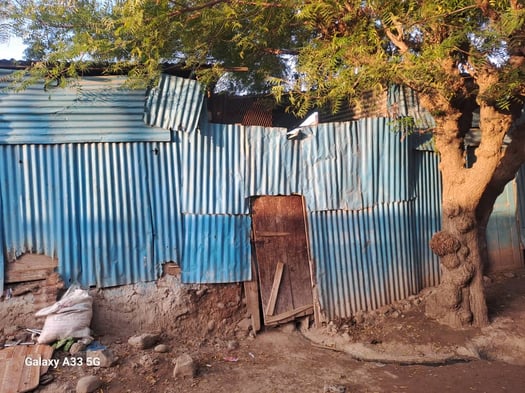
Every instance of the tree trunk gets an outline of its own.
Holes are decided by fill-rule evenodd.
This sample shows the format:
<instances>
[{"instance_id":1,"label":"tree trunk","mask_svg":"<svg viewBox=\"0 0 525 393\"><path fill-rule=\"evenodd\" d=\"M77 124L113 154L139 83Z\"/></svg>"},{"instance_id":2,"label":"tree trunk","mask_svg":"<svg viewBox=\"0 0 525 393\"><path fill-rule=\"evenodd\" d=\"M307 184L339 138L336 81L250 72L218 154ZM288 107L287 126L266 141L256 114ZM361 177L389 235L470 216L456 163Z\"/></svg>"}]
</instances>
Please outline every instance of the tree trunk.
<instances>
[{"instance_id":1,"label":"tree trunk","mask_svg":"<svg viewBox=\"0 0 525 393\"><path fill-rule=\"evenodd\" d=\"M457 208L444 207L443 222L443 229L432 237L431 246L432 250L441 257L442 277L441 282L436 292L431 295L427 301L426 308L427 315L447 325L457 328L473 325L478 326L484 326L488 324L488 316L483 287L483 267L482 258L480 253L479 228L475 219L474 212Z\"/></svg>"},{"instance_id":2,"label":"tree trunk","mask_svg":"<svg viewBox=\"0 0 525 393\"><path fill-rule=\"evenodd\" d=\"M484 264L488 255L486 247L486 227L496 199L504 188L505 184L513 178L525 157L525 126L517 123L511 131L512 122L520 115L501 111L483 100L477 100L480 115L479 122L481 141L475 150L476 162L468 168L465 161L464 143L471 124L471 118L467 116L469 108L459 101L454 104L441 95L422 94L421 102L426 108L440 114L436 116L435 143L440 155L440 169L443 181L442 230L434 235L430 243L432 250L440 257L442 276L440 285L427 300L426 309L427 315L453 327L478 326L486 326L489 321L483 286L483 276ZM476 81L480 97L492 87L497 80L497 75L488 71L479 74ZM510 133L512 138L511 144L506 149L503 145L504 136Z\"/></svg>"}]
</instances>

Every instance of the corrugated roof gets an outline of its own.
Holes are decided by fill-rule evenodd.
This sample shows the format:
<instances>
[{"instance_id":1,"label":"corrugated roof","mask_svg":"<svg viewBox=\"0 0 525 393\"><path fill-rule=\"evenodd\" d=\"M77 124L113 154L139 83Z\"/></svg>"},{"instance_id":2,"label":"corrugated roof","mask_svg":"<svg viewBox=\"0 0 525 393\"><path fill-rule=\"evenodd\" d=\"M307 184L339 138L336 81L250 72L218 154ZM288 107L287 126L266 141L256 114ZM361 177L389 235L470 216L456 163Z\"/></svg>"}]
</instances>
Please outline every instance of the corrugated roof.
<instances>
[{"instance_id":1,"label":"corrugated roof","mask_svg":"<svg viewBox=\"0 0 525 393\"><path fill-rule=\"evenodd\" d=\"M6 82L0 85L0 143L7 144L36 143L42 144L96 142L166 141L170 141L170 132L160 128L149 127L143 122L144 107L146 96L144 90L131 90L123 88L124 78L113 76L82 77L77 86L44 89L43 84L32 85L20 92L5 90ZM9 70L0 70L1 75L10 74Z\"/></svg>"}]
</instances>

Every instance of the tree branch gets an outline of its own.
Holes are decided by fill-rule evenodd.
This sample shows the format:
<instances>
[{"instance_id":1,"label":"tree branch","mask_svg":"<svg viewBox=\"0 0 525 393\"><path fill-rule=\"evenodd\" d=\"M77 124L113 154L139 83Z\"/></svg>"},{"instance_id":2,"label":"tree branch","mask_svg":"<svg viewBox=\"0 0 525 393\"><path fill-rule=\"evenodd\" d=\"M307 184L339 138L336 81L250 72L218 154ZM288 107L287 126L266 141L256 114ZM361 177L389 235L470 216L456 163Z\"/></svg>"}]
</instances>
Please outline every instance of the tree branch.
<instances>
[{"instance_id":1,"label":"tree branch","mask_svg":"<svg viewBox=\"0 0 525 393\"><path fill-rule=\"evenodd\" d=\"M515 126L512 132L512 139L509 145L507 146L499 163L479 202L477 210L477 217L479 222L486 225L493 208L493 206L497 198L503 191L507 183L514 179L518 170L525 162L525 118L522 117L516 121Z\"/></svg>"},{"instance_id":2,"label":"tree branch","mask_svg":"<svg viewBox=\"0 0 525 393\"><path fill-rule=\"evenodd\" d=\"M387 29L385 29L385 33L388 37L394 44L394 45L400 49L401 54L408 52L409 48L407 44L403 41L401 37L394 35L391 30Z\"/></svg>"}]
</instances>

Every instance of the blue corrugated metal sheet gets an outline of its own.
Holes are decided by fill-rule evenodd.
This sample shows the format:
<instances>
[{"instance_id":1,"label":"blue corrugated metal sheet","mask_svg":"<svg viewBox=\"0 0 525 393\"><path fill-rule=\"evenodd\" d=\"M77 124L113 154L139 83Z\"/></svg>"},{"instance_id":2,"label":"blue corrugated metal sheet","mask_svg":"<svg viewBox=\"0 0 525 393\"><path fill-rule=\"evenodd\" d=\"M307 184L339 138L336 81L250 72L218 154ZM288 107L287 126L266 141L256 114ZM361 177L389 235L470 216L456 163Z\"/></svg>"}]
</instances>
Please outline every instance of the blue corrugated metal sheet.
<instances>
[{"instance_id":1,"label":"blue corrugated metal sheet","mask_svg":"<svg viewBox=\"0 0 525 393\"><path fill-rule=\"evenodd\" d=\"M523 257L519 232L517 194L517 185L515 180L507 184L503 192L496 200L487 228L487 246L489 254L489 269L493 271L511 270L523 267Z\"/></svg>"},{"instance_id":2,"label":"blue corrugated metal sheet","mask_svg":"<svg viewBox=\"0 0 525 393\"><path fill-rule=\"evenodd\" d=\"M250 216L240 215L196 215L184 214L184 248L182 260L182 282L194 282L221 283L251 280L251 246L250 242L251 220Z\"/></svg>"},{"instance_id":3,"label":"blue corrugated metal sheet","mask_svg":"<svg viewBox=\"0 0 525 393\"><path fill-rule=\"evenodd\" d=\"M406 297L422 289L417 286L419 280L415 268L415 255L413 247L413 233L409 229L412 223L413 202L381 204L369 209L348 211L342 210L309 213L310 233L314 258L316 262L318 284L321 295L322 307L329 317L348 317L357 311L373 309Z\"/></svg>"},{"instance_id":4,"label":"blue corrugated metal sheet","mask_svg":"<svg viewBox=\"0 0 525 393\"><path fill-rule=\"evenodd\" d=\"M306 197L309 210L314 211L341 209L360 209L378 204L408 199L412 197L408 172L408 144L400 142L400 135L390 131L388 119L381 118L359 120L355 122L322 124L316 127L313 137L302 141L302 163L299 167L301 172L301 191Z\"/></svg>"},{"instance_id":5,"label":"blue corrugated metal sheet","mask_svg":"<svg viewBox=\"0 0 525 393\"><path fill-rule=\"evenodd\" d=\"M160 79L159 85L151 91L148 97L144 118L146 123L150 125L174 131L182 131L191 132L197 129L202 113L204 98L203 88L197 81L163 74Z\"/></svg>"},{"instance_id":6,"label":"blue corrugated metal sheet","mask_svg":"<svg viewBox=\"0 0 525 393\"><path fill-rule=\"evenodd\" d=\"M246 200L245 176L247 163L245 148L245 139L246 129L241 126L212 124L205 130L195 133L182 135L184 152L182 157L183 169L183 183L185 188L182 198L182 212L190 214L246 214L248 204Z\"/></svg>"},{"instance_id":7,"label":"blue corrugated metal sheet","mask_svg":"<svg viewBox=\"0 0 525 393\"><path fill-rule=\"evenodd\" d=\"M43 85L32 85L22 92L5 91L1 89L7 84L0 85L0 143L18 144L33 143L43 144L93 142L170 141L170 131L159 128L148 127L143 120L145 97L145 90L127 90L123 88L123 79L115 77L87 77L82 79L77 87L43 89Z\"/></svg>"},{"instance_id":8,"label":"blue corrugated metal sheet","mask_svg":"<svg viewBox=\"0 0 525 393\"><path fill-rule=\"evenodd\" d=\"M68 282L77 281L85 285L111 286L155 279L160 274L160 263L177 259L180 231L176 189L166 190L174 179L169 178L168 173L175 169L171 150L174 146L151 143L93 143L87 144L33 145L0 145L0 177L2 205L1 223L4 231L4 246L11 260L26 252L41 253L57 257L59 261L59 271ZM162 170L167 170L166 176L160 176Z\"/></svg>"},{"instance_id":9,"label":"blue corrugated metal sheet","mask_svg":"<svg viewBox=\"0 0 525 393\"><path fill-rule=\"evenodd\" d=\"M525 166L522 165L516 176L516 184L518 199L517 197L518 212L519 224L520 228L521 248L525 250Z\"/></svg>"},{"instance_id":10,"label":"blue corrugated metal sheet","mask_svg":"<svg viewBox=\"0 0 525 393\"><path fill-rule=\"evenodd\" d=\"M419 275L435 270L436 259L425 254L428 242L417 243L414 237L431 238L433 228L426 228L424 219L419 226L422 232L415 234L415 208L423 209L425 205L415 206L418 192L426 180L424 171L437 169L412 159L411 145L400 140L400 136L391 132L388 119L362 119L353 123L323 124L310 128L307 137L300 141L286 140L285 130L227 125L214 125L200 132L183 135L183 186L182 209L185 215L184 226L185 240L182 260L184 281L196 282L222 281L225 272L249 271L249 240L242 224L234 224L248 211L248 197L256 195L284 195L298 193L305 195L311 226L310 235L321 291L321 299L327 313L332 316L346 316L360 309L374 308L417 292L428 279ZM430 220L436 219L435 205L429 204L423 214ZM414 176L413 164L422 165L417 167L418 177ZM246 244L239 243L227 239L245 239ZM230 225L236 225L242 232L233 232ZM224 244L218 245L224 234L228 234ZM429 258L416 260L421 255Z\"/></svg>"},{"instance_id":11,"label":"blue corrugated metal sheet","mask_svg":"<svg viewBox=\"0 0 525 393\"><path fill-rule=\"evenodd\" d=\"M146 156L146 164L148 181L151 189L150 200L153 207L151 212L154 231L154 254L156 262L181 261L180 255L183 245L183 220L181 216L181 198L184 191L183 189L181 163L182 148L180 142L168 143L155 143L146 146L152 149Z\"/></svg>"},{"instance_id":12,"label":"blue corrugated metal sheet","mask_svg":"<svg viewBox=\"0 0 525 393\"><path fill-rule=\"evenodd\" d=\"M442 191L441 174L438 167L439 161L439 156L434 152L414 150L413 155L412 176L415 180L416 197L414 201L414 249L416 253L416 264L415 268L420 281L418 284L419 288L423 288L438 285L440 278L440 273L439 258L433 253L428 245L432 235L441 229L441 199Z\"/></svg>"},{"instance_id":13,"label":"blue corrugated metal sheet","mask_svg":"<svg viewBox=\"0 0 525 393\"><path fill-rule=\"evenodd\" d=\"M305 194L309 210L358 209L376 204L408 199L414 195L409 175L408 144L400 142L400 136L390 131L388 120L383 118L365 119L350 123L328 123L312 127L310 136L301 141L286 140L286 130L232 125L212 125L198 133L184 136L183 179L187 188L182 201L183 211L192 214L248 214L247 197L254 195L273 195L298 193Z\"/></svg>"},{"instance_id":14,"label":"blue corrugated metal sheet","mask_svg":"<svg viewBox=\"0 0 525 393\"><path fill-rule=\"evenodd\" d=\"M303 142L286 140L286 129L255 127L247 127L245 136L246 140L246 164L247 168L245 176L246 180L246 196L265 195L288 195L302 192L303 188L302 184L304 176L301 172L305 164L302 159L302 150Z\"/></svg>"},{"instance_id":15,"label":"blue corrugated metal sheet","mask_svg":"<svg viewBox=\"0 0 525 393\"><path fill-rule=\"evenodd\" d=\"M4 264L6 260L6 256L4 252L5 241L4 238L4 228L0 221L0 293L3 293L4 287L4 275L5 273ZM4 213L1 191L0 193L0 213Z\"/></svg>"}]
</instances>

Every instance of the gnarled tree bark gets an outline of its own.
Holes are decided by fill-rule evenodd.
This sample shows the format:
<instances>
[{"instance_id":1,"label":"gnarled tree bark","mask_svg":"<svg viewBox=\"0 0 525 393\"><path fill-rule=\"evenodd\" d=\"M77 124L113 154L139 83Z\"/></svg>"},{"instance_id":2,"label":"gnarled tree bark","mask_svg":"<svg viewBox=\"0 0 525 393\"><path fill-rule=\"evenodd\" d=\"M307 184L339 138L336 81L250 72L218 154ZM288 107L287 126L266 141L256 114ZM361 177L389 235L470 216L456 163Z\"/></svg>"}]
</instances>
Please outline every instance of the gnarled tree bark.
<instances>
[{"instance_id":1,"label":"gnarled tree bark","mask_svg":"<svg viewBox=\"0 0 525 393\"><path fill-rule=\"evenodd\" d=\"M433 236L430 246L440 258L442 275L440 284L437 289L427 300L426 309L427 315L445 324L456 328L468 326L486 326L489 322L483 284L483 272L487 257L486 246L486 227L496 198L503 190L506 183L514 177L524 159L522 152L516 154L514 162L508 158L511 152L519 148L505 149L503 145L503 138L511 129L514 118L512 114L497 110L494 106L483 102L479 103L481 142L475 151L476 161L469 169L466 164L463 141L468 130L461 122L461 111L445 100L426 97L426 106L437 106L444 115L436 118L437 127L434 133L436 146L440 155L440 169L443 176L442 230ZM490 75L486 75L484 83L480 85L480 91L489 87L491 83ZM518 147L519 135L516 131L515 140ZM521 159L515 160L518 155Z\"/></svg>"}]
</instances>

